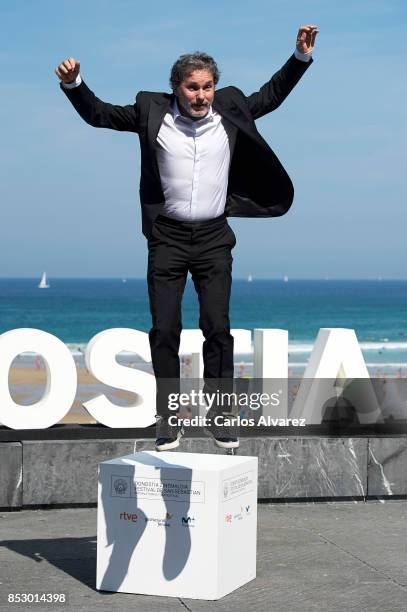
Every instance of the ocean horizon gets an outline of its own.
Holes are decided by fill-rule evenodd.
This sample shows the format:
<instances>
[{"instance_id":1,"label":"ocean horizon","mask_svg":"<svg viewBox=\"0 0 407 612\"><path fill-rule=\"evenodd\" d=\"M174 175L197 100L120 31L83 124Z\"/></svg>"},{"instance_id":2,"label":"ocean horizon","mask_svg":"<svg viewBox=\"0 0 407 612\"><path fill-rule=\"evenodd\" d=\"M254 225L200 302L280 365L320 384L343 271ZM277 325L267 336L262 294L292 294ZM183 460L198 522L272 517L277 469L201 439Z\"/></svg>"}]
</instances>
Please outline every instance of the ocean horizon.
<instances>
[{"instance_id":1,"label":"ocean horizon","mask_svg":"<svg viewBox=\"0 0 407 612\"><path fill-rule=\"evenodd\" d=\"M355 331L367 364L371 367L388 367L397 369L407 367L407 279L331 279L255 278L233 278L230 312L231 329L277 328L289 330L289 364L305 367L320 328L327 327L351 328ZM151 326L146 278L128 277L89 278L67 277L48 277L48 289L38 289L39 277L0 277L0 333L23 327L36 328L56 335L75 353L81 354L91 338L98 332L115 327L126 327L148 332ZM184 295L182 312L184 329L198 329L198 302L192 282L189 278Z\"/></svg>"}]
</instances>

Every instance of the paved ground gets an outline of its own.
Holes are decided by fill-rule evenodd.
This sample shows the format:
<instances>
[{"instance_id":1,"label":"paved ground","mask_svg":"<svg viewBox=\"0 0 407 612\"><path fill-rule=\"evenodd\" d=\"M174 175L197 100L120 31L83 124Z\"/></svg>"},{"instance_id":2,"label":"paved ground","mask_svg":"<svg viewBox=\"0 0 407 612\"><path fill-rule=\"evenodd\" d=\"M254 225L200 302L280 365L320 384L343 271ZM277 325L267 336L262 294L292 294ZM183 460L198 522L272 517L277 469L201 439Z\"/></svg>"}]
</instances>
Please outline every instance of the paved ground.
<instances>
[{"instance_id":1,"label":"paved ground","mask_svg":"<svg viewBox=\"0 0 407 612\"><path fill-rule=\"evenodd\" d=\"M375 502L312 504L260 504L258 511L258 548L257 579L216 602L173 598L99 592L94 589L96 545L96 509L31 510L0 513L0 610L40 610L155 611L236 611L245 612L307 610L339 611L358 610L407 611L407 501L390 501L385 503ZM27 603L24 608L7 602L8 593L45 593L50 592L67 594L70 603L65 607Z\"/></svg>"}]
</instances>

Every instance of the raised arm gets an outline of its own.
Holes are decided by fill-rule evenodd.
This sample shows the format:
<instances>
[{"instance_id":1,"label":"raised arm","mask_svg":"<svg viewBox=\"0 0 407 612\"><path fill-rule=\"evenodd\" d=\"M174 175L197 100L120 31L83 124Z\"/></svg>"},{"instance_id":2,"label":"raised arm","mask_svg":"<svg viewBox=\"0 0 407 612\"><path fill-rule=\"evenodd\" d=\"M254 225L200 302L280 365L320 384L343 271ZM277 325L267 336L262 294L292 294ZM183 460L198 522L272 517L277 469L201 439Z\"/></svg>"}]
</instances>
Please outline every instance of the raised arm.
<instances>
[{"instance_id":1,"label":"raised arm","mask_svg":"<svg viewBox=\"0 0 407 612\"><path fill-rule=\"evenodd\" d=\"M300 27L297 36L295 53L291 56L281 69L276 72L267 83L262 86L259 91L255 92L246 98L251 114L255 120L274 110L283 102L298 82L304 73L309 67L313 60L311 56L316 36L320 29L313 25L305 25Z\"/></svg>"},{"instance_id":2,"label":"raised arm","mask_svg":"<svg viewBox=\"0 0 407 612\"><path fill-rule=\"evenodd\" d=\"M73 58L68 58L59 64L55 70L55 72L61 82L61 88L81 117L91 126L106 128L122 131L138 132L138 116L136 104L123 106L110 104L103 101L96 97L94 93L90 90L81 78L80 73L80 61Z\"/></svg>"}]
</instances>

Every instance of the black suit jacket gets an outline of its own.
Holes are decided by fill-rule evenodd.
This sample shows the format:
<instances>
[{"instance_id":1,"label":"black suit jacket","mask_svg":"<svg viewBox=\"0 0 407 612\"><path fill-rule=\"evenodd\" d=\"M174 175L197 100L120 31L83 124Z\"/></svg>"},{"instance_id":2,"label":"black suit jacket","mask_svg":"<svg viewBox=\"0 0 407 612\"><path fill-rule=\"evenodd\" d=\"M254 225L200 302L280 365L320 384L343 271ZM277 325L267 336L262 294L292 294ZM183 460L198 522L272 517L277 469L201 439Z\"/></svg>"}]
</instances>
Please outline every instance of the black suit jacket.
<instances>
[{"instance_id":1,"label":"black suit jacket","mask_svg":"<svg viewBox=\"0 0 407 612\"><path fill-rule=\"evenodd\" d=\"M294 193L292 182L275 154L256 129L255 120L276 109L287 96L313 61L303 62L295 58L294 53L279 71L256 92L247 97L236 87L231 86L216 90L212 106L229 125L229 129L236 129L236 141L231 161L225 210L226 216L241 217L271 217L284 215L292 204ZM103 127L121 131L132 131L139 135L141 150L141 167L140 198L142 210L142 225L144 235L149 238L154 220L163 208L164 199L155 151L156 140L161 124L174 98L174 94L139 91L135 104L124 106L114 105L100 101L82 80L81 85L73 89L61 88L80 115L87 123L95 127Z\"/></svg>"}]
</instances>

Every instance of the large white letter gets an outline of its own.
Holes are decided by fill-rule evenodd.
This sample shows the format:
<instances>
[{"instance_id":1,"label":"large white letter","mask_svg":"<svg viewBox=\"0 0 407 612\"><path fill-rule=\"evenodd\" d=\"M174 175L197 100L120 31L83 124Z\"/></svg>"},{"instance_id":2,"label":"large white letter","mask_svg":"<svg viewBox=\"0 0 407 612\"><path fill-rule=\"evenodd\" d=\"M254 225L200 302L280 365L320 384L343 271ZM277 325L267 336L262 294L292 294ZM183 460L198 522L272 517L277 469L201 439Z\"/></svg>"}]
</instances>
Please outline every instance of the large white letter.
<instances>
[{"instance_id":1,"label":"large white letter","mask_svg":"<svg viewBox=\"0 0 407 612\"><path fill-rule=\"evenodd\" d=\"M279 404L275 406L263 406L262 411L262 416L270 416L273 418L286 418L288 409L288 390L287 386L288 370L288 331L277 329L254 329L254 378L256 385L255 391L262 393L266 393L270 396L275 393L279 398Z\"/></svg>"},{"instance_id":2,"label":"large white letter","mask_svg":"<svg viewBox=\"0 0 407 612\"><path fill-rule=\"evenodd\" d=\"M290 415L292 418L304 417L307 424L320 424L323 419L324 404L335 399L337 388L346 387L346 398L352 401L357 413L360 423L374 423L382 420L378 403L360 347L354 330L350 329L330 328L321 328L312 352ZM356 381L353 386L349 384L351 380Z\"/></svg>"},{"instance_id":3,"label":"large white letter","mask_svg":"<svg viewBox=\"0 0 407 612\"><path fill-rule=\"evenodd\" d=\"M156 381L153 375L121 365L116 360L116 355L122 351L126 351L138 354L144 361L151 362L151 355L148 338L148 334L137 330L122 328L115 328L100 332L91 339L87 346L85 357L86 365L90 373L101 382L110 386L135 393L139 396L136 402L129 406L119 406L113 403L104 395L100 395L82 404L98 422L112 428L140 428L149 426L155 422Z\"/></svg>"},{"instance_id":4,"label":"large white letter","mask_svg":"<svg viewBox=\"0 0 407 612\"><path fill-rule=\"evenodd\" d=\"M74 360L65 344L52 334L32 328L20 328L3 333L0 337L0 422L13 429L41 429L50 427L61 420L70 409L75 397L77 385L77 373ZM10 394L8 379L9 370L14 359L23 352L32 352L40 354L45 361L47 380L44 394L41 400L31 405L21 405L14 402Z\"/></svg>"}]
</instances>

